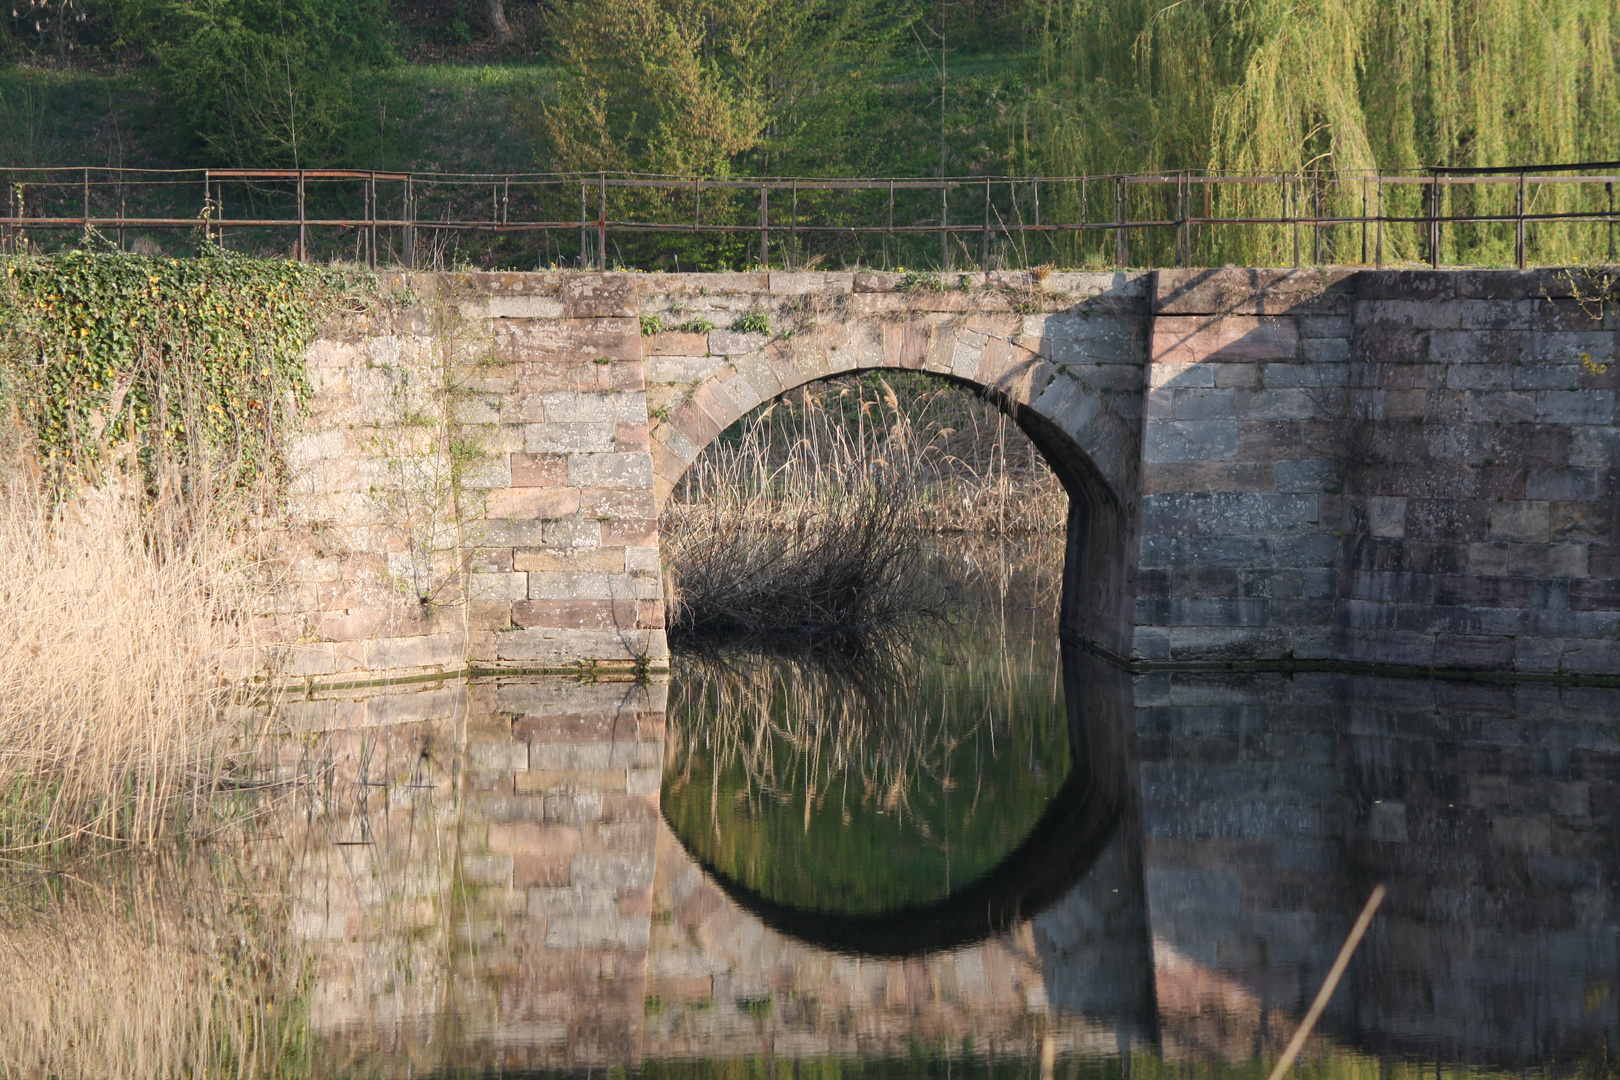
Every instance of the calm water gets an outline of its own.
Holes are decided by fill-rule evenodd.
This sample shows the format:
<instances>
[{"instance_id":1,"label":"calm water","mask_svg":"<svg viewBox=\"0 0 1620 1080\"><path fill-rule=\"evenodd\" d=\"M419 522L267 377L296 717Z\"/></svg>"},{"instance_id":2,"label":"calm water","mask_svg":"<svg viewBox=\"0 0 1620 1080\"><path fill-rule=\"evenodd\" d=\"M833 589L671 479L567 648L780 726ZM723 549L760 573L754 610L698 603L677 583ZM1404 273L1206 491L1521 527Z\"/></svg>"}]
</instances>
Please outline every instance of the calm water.
<instances>
[{"instance_id":1,"label":"calm water","mask_svg":"<svg viewBox=\"0 0 1620 1080\"><path fill-rule=\"evenodd\" d=\"M319 751L337 764L327 793L288 812L292 925L312 958L308 1007L319 1074L393 1076L550 1073L688 1077L1263 1075L1303 1015L1368 893L1383 882L1390 895L1319 1026L1300 1071L1359 1077L1606 1072L1620 1029L1615 810L1620 798L1620 692L1311 675L1127 677L1054 640L1053 574L1004 574L1029 552L965 555L970 614L893 654L837 665L740 655L681 658L668 685L514 680L300 703L296 722L336 731Z\"/></svg>"}]
</instances>

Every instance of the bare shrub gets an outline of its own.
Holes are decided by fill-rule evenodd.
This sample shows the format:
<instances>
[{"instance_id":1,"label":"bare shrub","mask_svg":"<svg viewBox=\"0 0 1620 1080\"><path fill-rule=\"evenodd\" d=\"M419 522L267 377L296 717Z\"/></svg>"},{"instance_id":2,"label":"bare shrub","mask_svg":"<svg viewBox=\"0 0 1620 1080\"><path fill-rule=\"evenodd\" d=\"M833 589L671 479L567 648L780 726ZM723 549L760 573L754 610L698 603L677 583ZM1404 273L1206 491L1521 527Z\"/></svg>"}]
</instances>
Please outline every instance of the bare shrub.
<instances>
[{"instance_id":1,"label":"bare shrub","mask_svg":"<svg viewBox=\"0 0 1620 1080\"><path fill-rule=\"evenodd\" d=\"M254 562L225 526L230 516L161 499L155 507L114 487L55 504L38 495L22 458L0 466L0 852L14 857L77 842L150 843L169 836L206 830L214 823L213 797L247 749L226 717L233 693L226 666L229 656L250 642Z\"/></svg>"}]
</instances>

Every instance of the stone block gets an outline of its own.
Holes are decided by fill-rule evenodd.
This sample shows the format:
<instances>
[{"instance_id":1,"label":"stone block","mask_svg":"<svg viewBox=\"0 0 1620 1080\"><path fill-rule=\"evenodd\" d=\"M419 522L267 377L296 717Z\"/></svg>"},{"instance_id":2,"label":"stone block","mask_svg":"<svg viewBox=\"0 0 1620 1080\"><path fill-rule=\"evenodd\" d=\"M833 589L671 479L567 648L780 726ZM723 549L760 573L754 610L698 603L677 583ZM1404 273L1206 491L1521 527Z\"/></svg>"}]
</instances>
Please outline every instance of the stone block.
<instances>
[{"instance_id":1,"label":"stone block","mask_svg":"<svg viewBox=\"0 0 1620 1080\"><path fill-rule=\"evenodd\" d=\"M708 352L711 356L732 357L755 353L765 348L769 340L769 335L761 333L749 333L723 329L717 329L709 333L708 340Z\"/></svg>"},{"instance_id":2,"label":"stone block","mask_svg":"<svg viewBox=\"0 0 1620 1080\"><path fill-rule=\"evenodd\" d=\"M633 661L645 656L655 660L668 657L662 630L589 630L532 628L515 630L497 635L497 657L503 662L547 669L576 670L586 661Z\"/></svg>"},{"instance_id":3,"label":"stone block","mask_svg":"<svg viewBox=\"0 0 1620 1080\"><path fill-rule=\"evenodd\" d=\"M1514 654L1514 641L1511 637L1443 633L1436 636L1433 658L1435 667L1482 671L1502 671L1510 667Z\"/></svg>"},{"instance_id":4,"label":"stone block","mask_svg":"<svg viewBox=\"0 0 1620 1080\"><path fill-rule=\"evenodd\" d=\"M1367 499L1367 519L1369 532L1374 536L1399 538L1405 536L1405 524L1407 500L1401 497L1387 497L1378 496Z\"/></svg>"},{"instance_id":5,"label":"stone block","mask_svg":"<svg viewBox=\"0 0 1620 1080\"><path fill-rule=\"evenodd\" d=\"M639 313L639 292L635 274L604 272L571 274L562 278L560 291L566 314L572 318L585 318L636 317Z\"/></svg>"},{"instance_id":6,"label":"stone block","mask_svg":"<svg viewBox=\"0 0 1620 1080\"><path fill-rule=\"evenodd\" d=\"M512 519L539 520L563 518L579 512L579 491L573 488L529 488L525 487L490 492L486 503L485 514L490 519Z\"/></svg>"},{"instance_id":7,"label":"stone block","mask_svg":"<svg viewBox=\"0 0 1620 1080\"><path fill-rule=\"evenodd\" d=\"M520 600L512 604L512 622L519 628L535 628L581 630L607 630L636 628L638 624L638 607L635 598L612 600L590 599Z\"/></svg>"},{"instance_id":8,"label":"stone block","mask_svg":"<svg viewBox=\"0 0 1620 1080\"><path fill-rule=\"evenodd\" d=\"M1310 460L1277 462L1275 466L1275 491L1285 493L1318 493L1339 487L1342 481L1338 464L1329 460L1314 459Z\"/></svg>"},{"instance_id":9,"label":"stone block","mask_svg":"<svg viewBox=\"0 0 1620 1080\"><path fill-rule=\"evenodd\" d=\"M1161 316L1154 321L1151 349L1152 363L1195 363L1213 360L1228 362L1259 361L1291 361L1296 359L1299 341L1297 325L1291 320L1243 316Z\"/></svg>"},{"instance_id":10,"label":"stone block","mask_svg":"<svg viewBox=\"0 0 1620 1080\"><path fill-rule=\"evenodd\" d=\"M643 337L641 349L643 358L672 356L695 358L704 357L708 349L708 332L667 331Z\"/></svg>"},{"instance_id":11,"label":"stone block","mask_svg":"<svg viewBox=\"0 0 1620 1080\"><path fill-rule=\"evenodd\" d=\"M571 573L576 572L619 572L624 570L624 548L616 546L571 549L514 548L512 556L514 570L529 572Z\"/></svg>"},{"instance_id":12,"label":"stone block","mask_svg":"<svg viewBox=\"0 0 1620 1080\"><path fill-rule=\"evenodd\" d=\"M1273 465L1239 462L1184 461L1162 462L1148 461L1142 467L1142 484L1144 494L1208 492L1261 492L1274 490L1275 474Z\"/></svg>"},{"instance_id":13,"label":"stone block","mask_svg":"<svg viewBox=\"0 0 1620 1080\"><path fill-rule=\"evenodd\" d=\"M550 421L572 424L590 424L645 423L649 420L645 393L638 391L599 393L587 393L563 391L543 395L547 416Z\"/></svg>"},{"instance_id":14,"label":"stone block","mask_svg":"<svg viewBox=\"0 0 1620 1080\"><path fill-rule=\"evenodd\" d=\"M1238 458L1238 429L1230 423L1221 421L1167 421L1151 420L1144 423L1143 460L1147 462L1234 460Z\"/></svg>"},{"instance_id":15,"label":"stone block","mask_svg":"<svg viewBox=\"0 0 1620 1080\"><path fill-rule=\"evenodd\" d=\"M1146 496L1142 502L1142 527L1145 534L1152 536L1214 536L1230 538L1291 536L1314 530L1317 513L1317 500L1309 495L1285 494L1191 494Z\"/></svg>"},{"instance_id":16,"label":"stone block","mask_svg":"<svg viewBox=\"0 0 1620 1080\"><path fill-rule=\"evenodd\" d=\"M692 355L650 357L645 364L645 377L650 384L664 384L690 385L711 377L726 367L730 363L725 356Z\"/></svg>"},{"instance_id":17,"label":"stone block","mask_svg":"<svg viewBox=\"0 0 1620 1080\"><path fill-rule=\"evenodd\" d=\"M1496 541L1545 542L1550 538L1550 507L1546 501L1522 501L1489 504L1488 538Z\"/></svg>"},{"instance_id":18,"label":"stone block","mask_svg":"<svg viewBox=\"0 0 1620 1080\"><path fill-rule=\"evenodd\" d=\"M561 319L565 317L565 307L561 297L548 295L526 295L522 296L493 296L488 300L484 314L490 319Z\"/></svg>"},{"instance_id":19,"label":"stone block","mask_svg":"<svg viewBox=\"0 0 1620 1080\"><path fill-rule=\"evenodd\" d=\"M481 602L523 600L527 595L527 575L522 573L475 573L468 574L469 599Z\"/></svg>"},{"instance_id":20,"label":"stone block","mask_svg":"<svg viewBox=\"0 0 1620 1080\"><path fill-rule=\"evenodd\" d=\"M1348 271L1306 269L1284 270L1227 268L1204 270L1160 270L1154 275L1153 308L1159 316L1226 312L1251 315L1308 314L1347 315L1353 283Z\"/></svg>"},{"instance_id":21,"label":"stone block","mask_svg":"<svg viewBox=\"0 0 1620 1080\"><path fill-rule=\"evenodd\" d=\"M1156 397L1159 387L1175 389L1215 386L1215 369L1217 365L1197 362L1166 362L1153 363L1148 369L1148 379Z\"/></svg>"},{"instance_id":22,"label":"stone block","mask_svg":"<svg viewBox=\"0 0 1620 1080\"><path fill-rule=\"evenodd\" d=\"M610 419L593 422L552 422L523 425L523 451L531 455L565 455L578 453L613 452L616 422Z\"/></svg>"},{"instance_id":23,"label":"stone block","mask_svg":"<svg viewBox=\"0 0 1620 1080\"><path fill-rule=\"evenodd\" d=\"M605 453L581 453L570 456L568 467L570 484L580 487L632 487L651 488L653 478L652 463L650 454L637 452L627 453L609 452Z\"/></svg>"},{"instance_id":24,"label":"stone block","mask_svg":"<svg viewBox=\"0 0 1620 1080\"><path fill-rule=\"evenodd\" d=\"M432 668L444 670L457 670L464 666L466 642L462 634L448 634L372 639L362 643L363 666L369 671L378 672L394 669L411 669Z\"/></svg>"},{"instance_id":25,"label":"stone block","mask_svg":"<svg viewBox=\"0 0 1620 1080\"><path fill-rule=\"evenodd\" d=\"M554 453L546 454L525 453L510 454L510 468L511 486L515 488L532 487L561 487L567 485L568 469L566 455Z\"/></svg>"},{"instance_id":26,"label":"stone block","mask_svg":"<svg viewBox=\"0 0 1620 1080\"><path fill-rule=\"evenodd\" d=\"M1566 425L1612 425L1615 421L1615 390L1581 389L1577 390L1544 390L1536 393L1536 419L1542 423Z\"/></svg>"},{"instance_id":27,"label":"stone block","mask_svg":"<svg viewBox=\"0 0 1620 1080\"><path fill-rule=\"evenodd\" d=\"M768 291L773 294L784 295L822 294L854 291L855 274L846 272L819 272L772 272L768 274Z\"/></svg>"}]
</instances>

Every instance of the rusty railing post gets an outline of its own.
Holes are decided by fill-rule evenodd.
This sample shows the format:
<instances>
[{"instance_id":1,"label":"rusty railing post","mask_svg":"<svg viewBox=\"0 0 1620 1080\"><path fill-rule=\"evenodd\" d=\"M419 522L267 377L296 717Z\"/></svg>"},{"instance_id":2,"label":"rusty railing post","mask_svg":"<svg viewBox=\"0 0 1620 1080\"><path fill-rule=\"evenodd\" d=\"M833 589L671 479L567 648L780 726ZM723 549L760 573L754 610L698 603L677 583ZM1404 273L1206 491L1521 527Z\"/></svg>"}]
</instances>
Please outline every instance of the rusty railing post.
<instances>
[{"instance_id":1,"label":"rusty railing post","mask_svg":"<svg viewBox=\"0 0 1620 1080\"><path fill-rule=\"evenodd\" d=\"M1360 216L1361 250L1359 265L1365 266L1368 260L1367 223L1368 200L1367 189L1367 178L1363 175L1361 179L1361 212Z\"/></svg>"},{"instance_id":2,"label":"rusty railing post","mask_svg":"<svg viewBox=\"0 0 1620 1080\"><path fill-rule=\"evenodd\" d=\"M1526 172L1521 168L1518 172L1518 182L1516 192L1516 237L1515 248L1517 269L1524 270L1527 264L1525 212L1526 194Z\"/></svg>"},{"instance_id":3,"label":"rusty railing post","mask_svg":"<svg viewBox=\"0 0 1620 1080\"><path fill-rule=\"evenodd\" d=\"M1612 265L1615 260L1615 231L1614 184L1612 180L1605 183L1608 202L1608 235L1607 260Z\"/></svg>"},{"instance_id":4,"label":"rusty railing post","mask_svg":"<svg viewBox=\"0 0 1620 1080\"><path fill-rule=\"evenodd\" d=\"M587 267L589 250L588 233L586 183L582 180L580 184L580 255L579 270L584 271Z\"/></svg>"},{"instance_id":5,"label":"rusty railing post","mask_svg":"<svg viewBox=\"0 0 1620 1080\"><path fill-rule=\"evenodd\" d=\"M991 182L986 179L985 188L985 198L982 230L981 231L981 272L989 273L989 247L991 196Z\"/></svg>"},{"instance_id":6,"label":"rusty railing post","mask_svg":"<svg viewBox=\"0 0 1620 1080\"><path fill-rule=\"evenodd\" d=\"M1116 260L1121 271L1128 269L1128 191L1126 178L1122 176L1115 176L1116 229Z\"/></svg>"},{"instance_id":7,"label":"rusty railing post","mask_svg":"<svg viewBox=\"0 0 1620 1080\"><path fill-rule=\"evenodd\" d=\"M305 179L304 170L299 169L297 179L298 246L298 261L307 263L307 233L305 195Z\"/></svg>"},{"instance_id":8,"label":"rusty railing post","mask_svg":"<svg viewBox=\"0 0 1620 1080\"><path fill-rule=\"evenodd\" d=\"M367 235L368 267L375 271L377 264L377 207L376 174L373 170L369 175L367 186L368 222Z\"/></svg>"},{"instance_id":9,"label":"rusty railing post","mask_svg":"<svg viewBox=\"0 0 1620 1080\"><path fill-rule=\"evenodd\" d=\"M940 236L941 246L941 261L940 268L942 273L949 271L951 262L949 244L948 207L948 184L942 177L940 184L941 208L942 215Z\"/></svg>"},{"instance_id":10,"label":"rusty railing post","mask_svg":"<svg viewBox=\"0 0 1620 1080\"><path fill-rule=\"evenodd\" d=\"M597 225L598 231L598 250L597 267L599 271L605 272L607 268L606 255L607 223L606 190L606 183L605 170L599 174L599 213Z\"/></svg>"},{"instance_id":11,"label":"rusty railing post","mask_svg":"<svg viewBox=\"0 0 1620 1080\"><path fill-rule=\"evenodd\" d=\"M416 269L416 242L415 229L413 224L414 194L413 176L406 174L402 199L402 224L401 229L403 253L406 269Z\"/></svg>"},{"instance_id":12,"label":"rusty railing post","mask_svg":"<svg viewBox=\"0 0 1620 1080\"><path fill-rule=\"evenodd\" d=\"M1439 268L1441 260L1440 245L1440 224L1439 220L1440 204L1440 173L1434 169L1430 187L1429 206L1427 218L1430 255L1429 261L1432 268Z\"/></svg>"},{"instance_id":13,"label":"rusty railing post","mask_svg":"<svg viewBox=\"0 0 1620 1080\"><path fill-rule=\"evenodd\" d=\"M1384 260L1384 220L1385 216L1384 201L1384 179L1380 173L1376 178L1377 190L1376 250L1376 266L1382 268Z\"/></svg>"},{"instance_id":14,"label":"rusty railing post","mask_svg":"<svg viewBox=\"0 0 1620 1080\"><path fill-rule=\"evenodd\" d=\"M894 201L894 180L890 178L887 182L887 229L883 243L883 254L885 270L888 266L888 258L889 244L893 241Z\"/></svg>"},{"instance_id":15,"label":"rusty railing post","mask_svg":"<svg viewBox=\"0 0 1620 1080\"><path fill-rule=\"evenodd\" d=\"M768 197L768 185L762 182L760 188L759 221L760 262L762 271L769 271L769 243L768 230L769 226Z\"/></svg>"},{"instance_id":16,"label":"rusty railing post","mask_svg":"<svg viewBox=\"0 0 1620 1080\"><path fill-rule=\"evenodd\" d=\"M1290 218L1292 223L1293 257L1292 261L1295 268L1300 267L1300 217L1301 181L1296 178L1289 181L1288 187L1289 197Z\"/></svg>"}]
</instances>

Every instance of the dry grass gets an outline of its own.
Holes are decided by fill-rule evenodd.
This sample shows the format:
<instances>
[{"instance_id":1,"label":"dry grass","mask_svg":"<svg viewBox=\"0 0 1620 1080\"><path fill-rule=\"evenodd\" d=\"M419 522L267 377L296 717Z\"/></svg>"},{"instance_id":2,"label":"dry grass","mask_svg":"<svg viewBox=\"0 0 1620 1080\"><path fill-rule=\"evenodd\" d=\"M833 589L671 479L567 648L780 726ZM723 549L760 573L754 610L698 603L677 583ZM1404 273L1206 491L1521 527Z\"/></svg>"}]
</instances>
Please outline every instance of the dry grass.
<instances>
[{"instance_id":1,"label":"dry grass","mask_svg":"<svg viewBox=\"0 0 1620 1080\"><path fill-rule=\"evenodd\" d=\"M1067 496L1031 441L996 407L967 391L919 373L886 373L843 377L803 387L743 418L701 455L673 494L672 506L717 498L772 499L789 512L808 503L839 498L853 477L870 484L881 478L904 487L915 526L927 532L1008 535L1062 532L1066 521Z\"/></svg>"},{"instance_id":2,"label":"dry grass","mask_svg":"<svg viewBox=\"0 0 1620 1080\"><path fill-rule=\"evenodd\" d=\"M703 452L671 497L660 525L664 557L672 572L671 633L695 639L859 635L896 628L939 608L940 591L927 569L923 543L928 534L1035 535L1061 531L1067 510L1066 495L1033 446L1000 412L974 396L924 377L868 375L809 386L746 417Z\"/></svg>"},{"instance_id":3,"label":"dry grass","mask_svg":"<svg viewBox=\"0 0 1620 1080\"><path fill-rule=\"evenodd\" d=\"M35 495L24 469L0 467L0 856L39 857L68 845L99 842L146 844L213 826L215 797L242 747L225 715L232 693L221 666L229 650L243 647L250 625L252 564L208 514L182 516L109 491L54 505Z\"/></svg>"},{"instance_id":4,"label":"dry grass","mask_svg":"<svg viewBox=\"0 0 1620 1080\"><path fill-rule=\"evenodd\" d=\"M0 914L0 1075L11 1077L170 1079L174 1078L285 1075L303 1054L300 1018L295 1009L301 965L270 928L278 922L259 908L254 883L236 879L237 867L220 868L170 857L83 868L79 874L5 878Z\"/></svg>"}]
</instances>

